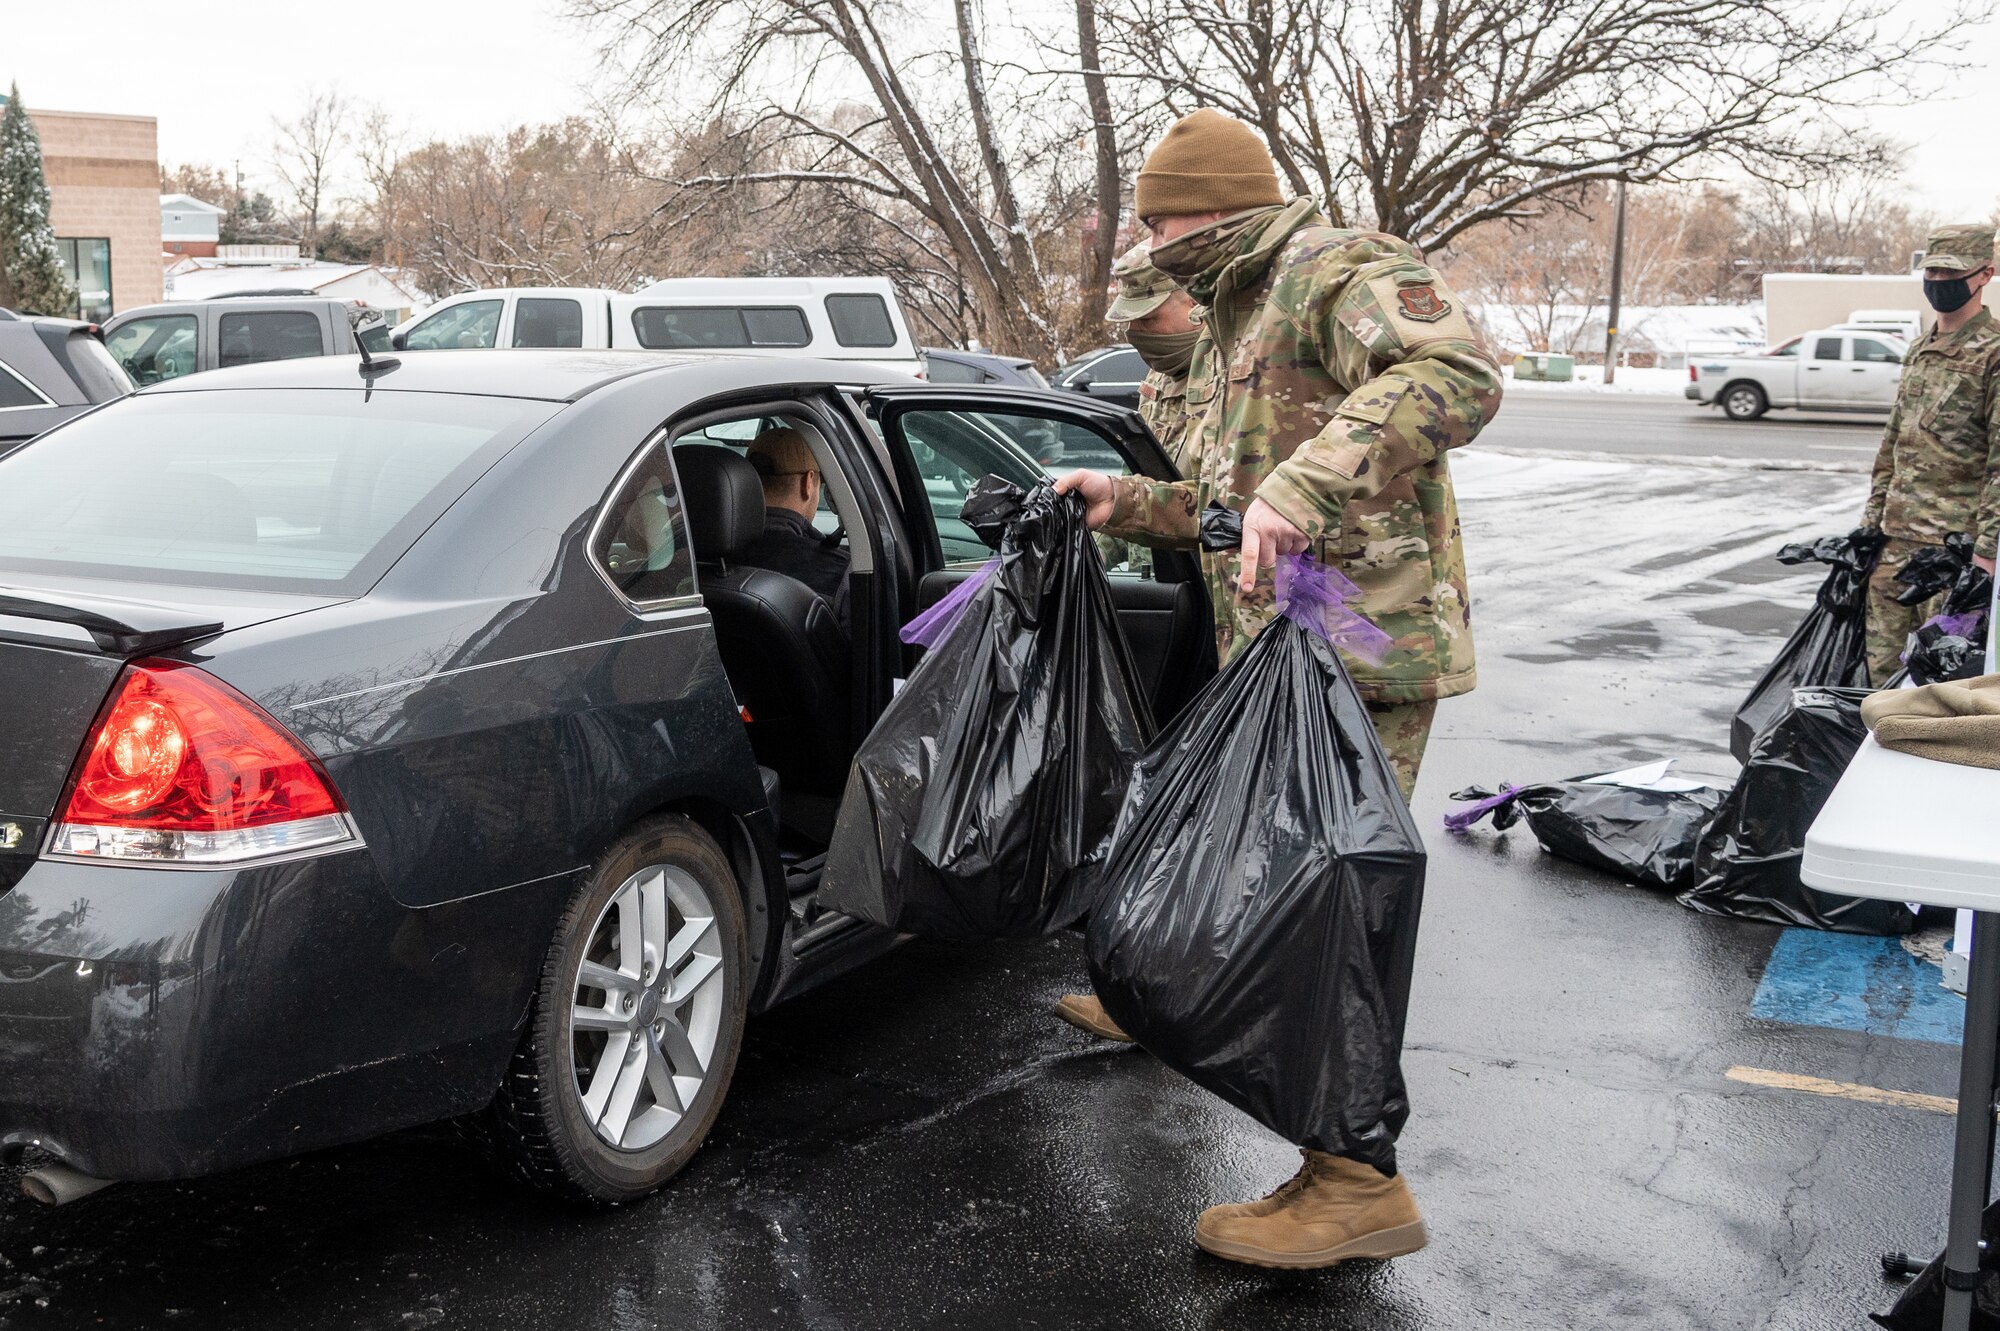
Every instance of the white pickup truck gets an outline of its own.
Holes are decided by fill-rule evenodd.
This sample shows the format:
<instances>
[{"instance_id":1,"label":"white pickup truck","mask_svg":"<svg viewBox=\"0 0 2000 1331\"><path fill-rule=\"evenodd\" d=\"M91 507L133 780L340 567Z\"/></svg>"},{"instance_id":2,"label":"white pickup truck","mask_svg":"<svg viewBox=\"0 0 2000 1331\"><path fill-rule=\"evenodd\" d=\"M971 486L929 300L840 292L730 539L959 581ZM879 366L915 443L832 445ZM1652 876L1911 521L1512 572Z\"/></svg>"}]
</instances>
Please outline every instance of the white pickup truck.
<instances>
[{"instance_id":1,"label":"white pickup truck","mask_svg":"<svg viewBox=\"0 0 2000 1331\"><path fill-rule=\"evenodd\" d=\"M1842 412L1889 412L1894 402L1908 344L1881 329L1840 326L1807 333L1760 354L1748 356L1690 357L1686 398L1707 405L1718 405L1731 420L1752 421L1773 407Z\"/></svg>"}]
</instances>

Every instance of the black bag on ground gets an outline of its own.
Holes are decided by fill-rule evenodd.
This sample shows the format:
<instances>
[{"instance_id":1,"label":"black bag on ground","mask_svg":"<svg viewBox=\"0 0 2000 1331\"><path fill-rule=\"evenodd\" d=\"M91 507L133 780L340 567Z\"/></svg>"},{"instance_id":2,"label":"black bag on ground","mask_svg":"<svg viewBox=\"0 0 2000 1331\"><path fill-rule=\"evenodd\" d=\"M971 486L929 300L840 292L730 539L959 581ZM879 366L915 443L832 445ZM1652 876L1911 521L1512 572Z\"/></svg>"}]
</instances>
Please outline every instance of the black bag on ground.
<instances>
[{"instance_id":1,"label":"black bag on ground","mask_svg":"<svg viewBox=\"0 0 2000 1331\"><path fill-rule=\"evenodd\" d=\"M1409 1112L1400 1055L1424 877L1425 852L1365 708L1333 645L1293 619L1301 600L1288 598L1280 560L1280 603L1288 607L1196 699L1137 764L1099 873L1107 888L1087 926L1087 949L1095 991L1114 1020L1165 1063L1244 1111L1287 1140L1394 1169L1395 1140Z\"/></svg>"},{"instance_id":2,"label":"black bag on ground","mask_svg":"<svg viewBox=\"0 0 2000 1331\"><path fill-rule=\"evenodd\" d=\"M1454 801L1474 801L1468 809L1445 815L1447 829L1460 833L1490 814L1494 828L1504 831L1523 817L1542 848L1562 858L1593 867L1648 888L1679 893L1693 884L1695 847L1708 821L1725 797L1722 791L1708 788L1681 792L1649 790L1577 778L1522 787L1503 787L1499 793L1475 786L1451 795Z\"/></svg>"},{"instance_id":3,"label":"black bag on ground","mask_svg":"<svg viewBox=\"0 0 2000 1331\"><path fill-rule=\"evenodd\" d=\"M1870 1315L1870 1320L1889 1331L1937 1331L1942 1326L1944 1297L1942 1252L1907 1285L1888 1312ZM1973 1294L1972 1331L2000 1331L2000 1267L1990 1266L1991 1256L1982 1259L1979 1283ZM2000 1253L2000 1201L1988 1206L1982 1215L1981 1236L1987 1254Z\"/></svg>"},{"instance_id":4,"label":"black bag on ground","mask_svg":"<svg viewBox=\"0 0 2000 1331\"><path fill-rule=\"evenodd\" d=\"M1897 935L1913 931L1917 916L1902 903L1854 898L1812 889L1801 882L1799 869L1806 833L1867 733L1859 712L1867 688L1798 689L1789 706L1756 737L1742 773L1696 846L1694 884L1678 898L1682 905L1704 913L1851 933Z\"/></svg>"},{"instance_id":5,"label":"black bag on ground","mask_svg":"<svg viewBox=\"0 0 2000 1331\"><path fill-rule=\"evenodd\" d=\"M1046 484L1027 493L989 476L969 495L963 515L999 552L998 569L964 600L962 613L911 674L855 755L818 897L826 907L899 930L936 938L966 939L1042 935L1073 923L1090 907L1075 871L1100 847L1117 814L1126 779L1152 734L1152 720L1077 495L1059 496Z\"/></svg>"},{"instance_id":6,"label":"black bag on ground","mask_svg":"<svg viewBox=\"0 0 2000 1331\"><path fill-rule=\"evenodd\" d=\"M1810 609L1739 708L1732 722L1730 749L1739 762L1748 762L1752 741L1788 705L1794 688L1824 686L1865 688L1869 686L1865 634L1867 583L1885 541L1877 528L1858 528L1844 536L1828 536L1811 543L1787 544L1775 556L1786 565L1817 562L1831 566Z\"/></svg>"}]
</instances>

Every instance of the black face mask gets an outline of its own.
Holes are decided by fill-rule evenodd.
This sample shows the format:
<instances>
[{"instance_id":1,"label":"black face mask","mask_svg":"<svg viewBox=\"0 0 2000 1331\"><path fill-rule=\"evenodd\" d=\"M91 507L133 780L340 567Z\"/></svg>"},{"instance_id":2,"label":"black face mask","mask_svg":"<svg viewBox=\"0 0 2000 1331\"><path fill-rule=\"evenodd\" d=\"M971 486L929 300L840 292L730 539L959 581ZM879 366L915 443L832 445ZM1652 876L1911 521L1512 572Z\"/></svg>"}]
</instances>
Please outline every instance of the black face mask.
<instances>
[{"instance_id":1,"label":"black face mask","mask_svg":"<svg viewBox=\"0 0 2000 1331\"><path fill-rule=\"evenodd\" d=\"M1924 279L1923 286L1925 296L1930 305L1939 313L1951 313L1963 307L1973 296L1968 277L1945 280Z\"/></svg>"}]
</instances>

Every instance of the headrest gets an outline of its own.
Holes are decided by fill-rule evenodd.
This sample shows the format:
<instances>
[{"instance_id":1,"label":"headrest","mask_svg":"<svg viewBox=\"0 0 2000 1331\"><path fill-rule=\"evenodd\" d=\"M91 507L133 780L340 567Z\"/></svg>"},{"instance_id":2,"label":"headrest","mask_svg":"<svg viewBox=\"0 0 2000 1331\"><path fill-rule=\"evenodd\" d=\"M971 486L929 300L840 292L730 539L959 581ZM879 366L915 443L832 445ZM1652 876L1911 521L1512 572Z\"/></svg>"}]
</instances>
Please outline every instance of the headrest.
<instances>
[{"instance_id":1,"label":"headrest","mask_svg":"<svg viewBox=\"0 0 2000 1331\"><path fill-rule=\"evenodd\" d=\"M689 525L690 540L697 560L709 561L733 558L764 532L765 508L762 485L754 467L743 457L727 448L706 444L680 444L673 451Z\"/></svg>"}]
</instances>

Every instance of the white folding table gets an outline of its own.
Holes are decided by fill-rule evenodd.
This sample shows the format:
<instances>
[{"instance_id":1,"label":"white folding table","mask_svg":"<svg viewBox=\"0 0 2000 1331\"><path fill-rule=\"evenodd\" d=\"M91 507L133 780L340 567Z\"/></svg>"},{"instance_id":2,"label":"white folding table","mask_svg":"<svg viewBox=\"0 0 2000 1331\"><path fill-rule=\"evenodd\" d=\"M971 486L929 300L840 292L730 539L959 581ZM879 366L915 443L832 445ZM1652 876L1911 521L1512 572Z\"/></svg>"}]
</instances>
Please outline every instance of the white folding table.
<instances>
[{"instance_id":1,"label":"white folding table","mask_svg":"<svg viewBox=\"0 0 2000 1331\"><path fill-rule=\"evenodd\" d=\"M1996 1050L2000 1048L2000 772L1933 761L1881 748L1872 735L1865 740L1807 834L1800 875L1809 886L1846 895L1971 910L1973 922L1945 1256L1943 1331L1968 1331L1981 1265L1981 1222L1990 1187L1996 1116Z\"/></svg>"}]
</instances>

